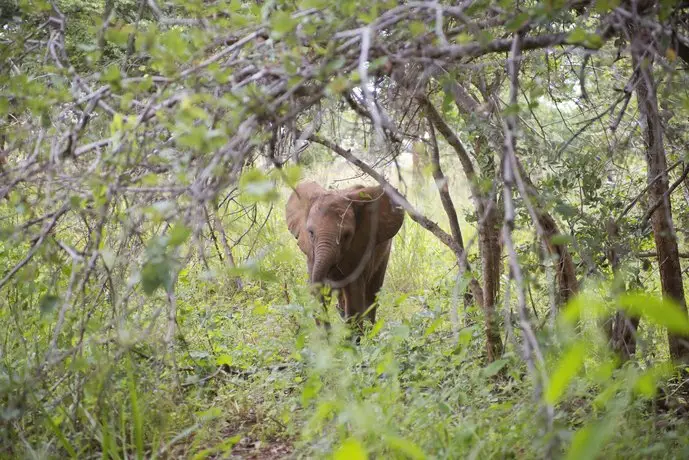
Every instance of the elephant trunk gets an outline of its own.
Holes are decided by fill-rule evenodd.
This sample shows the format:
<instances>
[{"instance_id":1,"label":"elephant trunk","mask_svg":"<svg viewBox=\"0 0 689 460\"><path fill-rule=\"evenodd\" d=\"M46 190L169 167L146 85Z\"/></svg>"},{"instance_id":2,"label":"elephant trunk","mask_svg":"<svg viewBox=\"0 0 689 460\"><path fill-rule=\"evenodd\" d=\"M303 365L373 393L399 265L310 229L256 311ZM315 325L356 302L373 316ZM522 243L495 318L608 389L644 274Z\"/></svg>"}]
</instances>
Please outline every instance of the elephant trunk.
<instances>
[{"instance_id":1,"label":"elephant trunk","mask_svg":"<svg viewBox=\"0 0 689 460\"><path fill-rule=\"evenodd\" d=\"M336 251L334 245L325 243L317 246L314 252L314 262L311 274L311 283L323 283L328 273L334 264L336 259Z\"/></svg>"}]
</instances>

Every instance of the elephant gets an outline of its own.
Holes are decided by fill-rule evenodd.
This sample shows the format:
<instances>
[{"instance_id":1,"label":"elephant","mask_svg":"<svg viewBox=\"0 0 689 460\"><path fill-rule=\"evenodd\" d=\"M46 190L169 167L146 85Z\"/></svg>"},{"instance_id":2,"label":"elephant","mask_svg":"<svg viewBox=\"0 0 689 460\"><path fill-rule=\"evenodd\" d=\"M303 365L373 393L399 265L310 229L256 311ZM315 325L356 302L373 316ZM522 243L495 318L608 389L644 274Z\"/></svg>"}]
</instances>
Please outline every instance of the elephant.
<instances>
[{"instance_id":1,"label":"elephant","mask_svg":"<svg viewBox=\"0 0 689 460\"><path fill-rule=\"evenodd\" d=\"M361 330L365 316L374 324L376 313L376 296L383 284L391 248L392 239L402 227L405 212L393 203L381 186L366 187L359 185L343 190L327 190L314 182L302 182L296 186L286 205L286 219L289 230L296 239L299 247L306 256L309 280L313 286L326 285L339 291L338 305L341 316Z\"/></svg>"}]
</instances>

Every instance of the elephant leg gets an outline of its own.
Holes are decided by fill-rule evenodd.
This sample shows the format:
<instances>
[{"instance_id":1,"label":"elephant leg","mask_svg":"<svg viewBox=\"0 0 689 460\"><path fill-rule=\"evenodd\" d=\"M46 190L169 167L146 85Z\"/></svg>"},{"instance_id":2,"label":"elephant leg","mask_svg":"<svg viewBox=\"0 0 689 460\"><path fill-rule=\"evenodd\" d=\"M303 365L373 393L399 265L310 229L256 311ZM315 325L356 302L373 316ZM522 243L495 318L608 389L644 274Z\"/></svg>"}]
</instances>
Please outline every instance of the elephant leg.
<instances>
[{"instance_id":1,"label":"elephant leg","mask_svg":"<svg viewBox=\"0 0 689 460\"><path fill-rule=\"evenodd\" d=\"M344 314L343 316L345 320L352 328L354 334L359 335L363 329L363 315L366 309L365 304L366 300L365 295L365 283L361 278L356 280L343 289L345 296Z\"/></svg>"},{"instance_id":2,"label":"elephant leg","mask_svg":"<svg viewBox=\"0 0 689 460\"><path fill-rule=\"evenodd\" d=\"M368 318L372 324L375 324L376 313L377 305L376 296L383 284L389 257L389 251L382 255L376 270L372 275L368 281L366 288L365 304Z\"/></svg>"}]
</instances>

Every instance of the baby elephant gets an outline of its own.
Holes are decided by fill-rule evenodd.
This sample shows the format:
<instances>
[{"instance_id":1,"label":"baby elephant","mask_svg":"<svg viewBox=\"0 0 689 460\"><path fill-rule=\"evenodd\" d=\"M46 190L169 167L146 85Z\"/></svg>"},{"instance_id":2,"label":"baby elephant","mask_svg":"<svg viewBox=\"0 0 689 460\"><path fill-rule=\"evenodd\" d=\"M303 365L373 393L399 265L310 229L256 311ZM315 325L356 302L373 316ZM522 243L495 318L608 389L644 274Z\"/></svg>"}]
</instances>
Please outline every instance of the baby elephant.
<instances>
[{"instance_id":1,"label":"baby elephant","mask_svg":"<svg viewBox=\"0 0 689 460\"><path fill-rule=\"evenodd\" d=\"M375 297L383 283L390 252L392 239L402 226L404 215L403 210L394 205L381 186L371 187L356 186L345 190L327 190L314 182L305 182L298 185L286 204L286 219L289 230L296 239L301 250L306 254L309 277L312 284L324 284L340 290L339 307L341 315L361 328L364 313L374 324L375 320Z\"/></svg>"}]
</instances>

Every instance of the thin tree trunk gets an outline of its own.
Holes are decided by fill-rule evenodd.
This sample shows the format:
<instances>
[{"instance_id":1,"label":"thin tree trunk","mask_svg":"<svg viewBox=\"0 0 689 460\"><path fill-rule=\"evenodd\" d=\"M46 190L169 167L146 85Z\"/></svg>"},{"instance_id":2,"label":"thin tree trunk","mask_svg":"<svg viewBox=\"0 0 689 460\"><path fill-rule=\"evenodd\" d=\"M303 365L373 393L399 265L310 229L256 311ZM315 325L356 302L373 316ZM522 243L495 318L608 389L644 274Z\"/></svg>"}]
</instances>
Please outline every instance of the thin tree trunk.
<instances>
[{"instance_id":1,"label":"thin tree trunk","mask_svg":"<svg viewBox=\"0 0 689 460\"><path fill-rule=\"evenodd\" d=\"M622 362L628 361L636 352L637 345L636 334L639 322L639 318L629 316L622 311L618 311L606 320L603 326L608 338L611 348L619 357ZM619 228L614 219L610 219L606 226L609 244L606 254L607 259L611 265L615 279L619 276ZM614 290L621 291L624 287L620 286ZM619 286L615 282L613 286Z\"/></svg>"},{"instance_id":2,"label":"thin tree trunk","mask_svg":"<svg viewBox=\"0 0 689 460\"><path fill-rule=\"evenodd\" d=\"M500 286L500 278L502 266L501 256L502 250L500 235L502 223L501 213L496 199L485 194L481 198L482 204L481 209L482 215L478 215L479 235L479 247L482 265L484 311L486 311L486 336L492 338L496 346L492 351L497 357L503 353L503 345L500 339L500 330L497 318L497 309ZM481 177L495 177L495 164L489 152L483 154L489 160L481 166ZM482 155L483 147L488 145L487 140L483 134L479 135L474 147L478 155Z\"/></svg>"},{"instance_id":3,"label":"thin tree trunk","mask_svg":"<svg viewBox=\"0 0 689 460\"><path fill-rule=\"evenodd\" d=\"M554 218L549 214L545 212L539 212L538 217L539 223L543 231L543 238L548 252L552 255L557 255L558 259L556 267L556 278L558 283L557 300L556 305L560 306L565 304L578 292L578 282L573 261L565 242L554 242L552 238L560 234L560 233Z\"/></svg>"},{"instance_id":4,"label":"thin tree trunk","mask_svg":"<svg viewBox=\"0 0 689 460\"><path fill-rule=\"evenodd\" d=\"M642 27L631 27L633 67L638 70L638 79L636 89L637 101L640 113L644 120L643 135L646 147L647 176L649 184L649 203L660 203L651 218L659 266L659 271L663 295L673 299L680 304L686 313L686 306L678 247L673 221L669 191L666 154L664 148L662 123L659 116L655 82L652 74L653 64L653 55L644 51L653 42L649 31ZM689 348L686 344L688 338L669 333L669 347L671 357L676 360L689 360ZM659 180L653 179L660 176Z\"/></svg>"},{"instance_id":5,"label":"thin tree trunk","mask_svg":"<svg viewBox=\"0 0 689 460\"><path fill-rule=\"evenodd\" d=\"M543 232L542 239L548 253L552 255L557 255L558 259L556 270L556 277L558 284L556 307L563 305L577 293L579 289L579 284L576 275L576 271L574 263L566 242L554 241L553 237L561 234L554 218L540 205L536 211L539 224ZM520 162L518 166L522 178L532 199L538 200L539 198L536 187L524 170Z\"/></svg>"},{"instance_id":6,"label":"thin tree trunk","mask_svg":"<svg viewBox=\"0 0 689 460\"><path fill-rule=\"evenodd\" d=\"M432 146L432 153L431 158L433 169L433 176L439 191L441 201L449 220L453 237L462 250L465 250L463 239L455 207L450 195L448 181L441 169L438 145L432 121L429 119L428 124L431 136ZM502 355L503 347L496 315L489 312L494 309L488 308L486 312L485 327L487 342L487 360L491 362L497 359ZM469 283L469 291L465 293L465 307L475 300L478 305L485 310L487 305L485 287L487 282L485 278L483 290L477 280L472 277ZM495 280L490 280L492 286L496 284ZM490 305L495 305L492 299Z\"/></svg>"},{"instance_id":7,"label":"thin tree trunk","mask_svg":"<svg viewBox=\"0 0 689 460\"><path fill-rule=\"evenodd\" d=\"M487 351L487 358L490 363L500 357L504 351L496 307L500 273L499 219L496 203L485 197L479 189L477 176L468 153L459 139L428 99L420 96L419 100L425 107L431 126L435 126L456 153L469 183L477 219L479 223L479 243L482 260L483 278L483 290L477 281L472 279L470 286L475 298L480 294L480 305L483 309Z\"/></svg>"},{"instance_id":8,"label":"thin tree trunk","mask_svg":"<svg viewBox=\"0 0 689 460\"><path fill-rule=\"evenodd\" d=\"M500 222L500 216L496 205L492 205L487 211L483 220L479 225L479 243L482 262L483 288L483 300L486 319L485 324L485 332L491 343L486 345L493 348L488 350L488 354L497 357L502 356L503 346L501 339L496 309L500 284L501 262L501 247L499 238Z\"/></svg>"}]
</instances>

